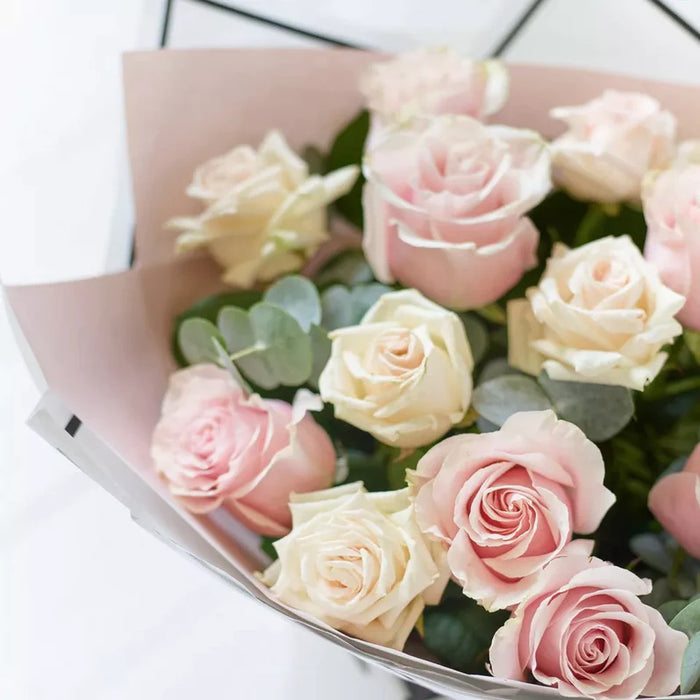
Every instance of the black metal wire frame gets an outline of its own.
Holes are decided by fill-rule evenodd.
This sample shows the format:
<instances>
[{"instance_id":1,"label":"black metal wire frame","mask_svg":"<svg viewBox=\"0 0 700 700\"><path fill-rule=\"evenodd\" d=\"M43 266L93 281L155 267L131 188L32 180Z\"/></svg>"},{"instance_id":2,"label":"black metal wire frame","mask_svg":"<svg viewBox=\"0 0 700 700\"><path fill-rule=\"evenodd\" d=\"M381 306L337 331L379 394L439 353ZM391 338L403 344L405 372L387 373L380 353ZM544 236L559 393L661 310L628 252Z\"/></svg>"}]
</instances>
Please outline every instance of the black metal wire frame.
<instances>
[{"instance_id":1,"label":"black metal wire frame","mask_svg":"<svg viewBox=\"0 0 700 700\"><path fill-rule=\"evenodd\" d=\"M650 3L655 6L692 36L696 40L700 41L700 32L682 17L660 0L649 0Z\"/></svg>"},{"instance_id":2,"label":"black metal wire frame","mask_svg":"<svg viewBox=\"0 0 700 700\"><path fill-rule=\"evenodd\" d=\"M529 22L544 0L534 0L520 17L510 30L501 40L491 53L491 57L500 57L512 43L521 31Z\"/></svg>"}]
</instances>

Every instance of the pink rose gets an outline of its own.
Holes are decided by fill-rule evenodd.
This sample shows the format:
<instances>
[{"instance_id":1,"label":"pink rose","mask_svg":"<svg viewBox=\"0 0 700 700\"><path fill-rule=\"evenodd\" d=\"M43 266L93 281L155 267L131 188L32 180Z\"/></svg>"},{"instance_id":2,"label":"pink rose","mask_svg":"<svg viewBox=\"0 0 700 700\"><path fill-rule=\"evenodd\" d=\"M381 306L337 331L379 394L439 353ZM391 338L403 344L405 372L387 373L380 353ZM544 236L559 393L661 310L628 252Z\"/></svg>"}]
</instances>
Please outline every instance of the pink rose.
<instances>
[{"instance_id":1,"label":"pink rose","mask_svg":"<svg viewBox=\"0 0 700 700\"><path fill-rule=\"evenodd\" d=\"M414 489L416 517L422 530L448 546L448 564L453 576L463 587L464 593L490 610L510 607L522 601L537 582L542 567L566 549L589 554L593 543L585 539L572 542L572 533L589 534L596 529L616 497L603 486L604 466L600 451L575 425L558 419L550 410L518 413L510 417L498 432L479 434L461 434L444 440L428 452L409 476Z\"/></svg>"},{"instance_id":2,"label":"pink rose","mask_svg":"<svg viewBox=\"0 0 700 700\"><path fill-rule=\"evenodd\" d=\"M599 97L583 105L557 108L550 113L555 118L565 121L570 129L552 143L552 170L555 183L579 199L602 202L639 201L642 179L648 170L666 167L674 156L676 121L671 113L662 109L656 100L646 94L608 90Z\"/></svg>"},{"instance_id":3,"label":"pink rose","mask_svg":"<svg viewBox=\"0 0 700 700\"><path fill-rule=\"evenodd\" d=\"M335 455L330 439L309 414L293 415L293 407L282 401L261 399L258 395L247 396L226 371L212 365L197 365L173 373L163 402L161 418L153 434L151 452L157 471L167 480L171 492L189 511L206 514L222 505L249 528L259 533L278 537L287 533L291 525L291 515L288 504L290 494L320 490L331 485L335 468Z\"/></svg>"},{"instance_id":4,"label":"pink rose","mask_svg":"<svg viewBox=\"0 0 700 700\"><path fill-rule=\"evenodd\" d=\"M508 74L504 65L497 60L477 61L462 57L452 49L444 47L433 47L408 52L392 59L371 65L361 78L360 87L375 122L388 125L395 121L415 116L428 116L442 114L461 114L481 119L498 111L503 107L508 95Z\"/></svg>"},{"instance_id":5,"label":"pink rose","mask_svg":"<svg viewBox=\"0 0 700 700\"><path fill-rule=\"evenodd\" d=\"M641 579L631 572L595 558L577 555L560 557L548 564L541 573L534 594L518 607L511 618L495 635L490 650L491 671L495 677L526 682L529 673L542 684L555 687L564 696L584 696L604 700L635 698L640 695L663 696L673 693L679 684L681 661L688 640L685 634L671 629L657 610L641 603L638 596L651 592L651 581Z\"/></svg>"},{"instance_id":6,"label":"pink rose","mask_svg":"<svg viewBox=\"0 0 700 700\"><path fill-rule=\"evenodd\" d=\"M662 281L673 290L685 296L687 301L676 317L686 326L700 331L700 164L688 164L650 177L642 193L645 216L648 228L644 255L658 270Z\"/></svg>"},{"instance_id":7,"label":"pink rose","mask_svg":"<svg viewBox=\"0 0 700 700\"><path fill-rule=\"evenodd\" d=\"M365 156L364 169L367 180L364 192L365 236L364 250L377 278L387 284L397 280L406 286L413 287L443 305L458 309L474 308L494 301L516 284L526 270L535 265L538 230L524 214L545 197L550 188L548 152L542 139L534 132L501 126L486 126L466 116L442 116L426 121L417 119L402 129L393 131Z\"/></svg>"},{"instance_id":8,"label":"pink rose","mask_svg":"<svg viewBox=\"0 0 700 700\"><path fill-rule=\"evenodd\" d=\"M688 459L682 471L662 477L650 491L648 504L650 509L656 518L663 526L692 557L700 558L700 443Z\"/></svg>"}]
</instances>

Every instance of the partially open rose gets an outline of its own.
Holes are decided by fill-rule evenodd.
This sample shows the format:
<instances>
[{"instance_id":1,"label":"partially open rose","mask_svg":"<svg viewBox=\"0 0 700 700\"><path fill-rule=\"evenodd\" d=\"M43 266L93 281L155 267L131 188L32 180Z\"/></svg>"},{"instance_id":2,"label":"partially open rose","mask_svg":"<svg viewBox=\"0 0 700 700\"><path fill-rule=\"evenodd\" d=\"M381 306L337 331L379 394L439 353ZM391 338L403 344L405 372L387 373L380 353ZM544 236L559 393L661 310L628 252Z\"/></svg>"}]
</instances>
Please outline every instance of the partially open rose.
<instances>
[{"instance_id":1,"label":"partially open rose","mask_svg":"<svg viewBox=\"0 0 700 700\"><path fill-rule=\"evenodd\" d=\"M658 374L668 355L660 350L683 330L674 317L686 300L662 283L655 268L647 262L629 236L603 238L572 250L561 244L556 244L539 284L527 290L527 299L512 300L508 305L509 362L513 366L536 376L543 368L552 379L619 385L641 390Z\"/></svg>"},{"instance_id":2,"label":"partially open rose","mask_svg":"<svg viewBox=\"0 0 700 700\"><path fill-rule=\"evenodd\" d=\"M674 154L676 121L672 114L662 109L658 102L650 96L638 93L607 90L599 97L585 104L573 107L558 107L552 111L552 116L567 123L570 130L552 142L552 170L555 183L567 190L577 198L599 202L615 202L639 200L642 181L647 171L668 166Z\"/></svg>"},{"instance_id":3,"label":"partially open rose","mask_svg":"<svg viewBox=\"0 0 700 700\"><path fill-rule=\"evenodd\" d=\"M681 660L688 641L686 635L670 628L658 611L642 603L637 597L651 592L651 582L637 577L634 573L598 559L584 556L564 556L554 560L541 571L534 593L517 608L513 616L495 635L490 650L491 671L498 678L527 681L529 673L542 684L555 687L563 696L582 696L604 700L626 700L642 696L669 696L679 686Z\"/></svg>"},{"instance_id":4,"label":"partially open rose","mask_svg":"<svg viewBox=\"0 0 700 700\"><path fill-rule=\"evenodd\" d=\"M503 609L521 602L538 582L542 566L565 551L590 553L593 543L588 540L572 540L573 533L590 534L596 529L616 497L603 486L604 466L600 450L573 424L557 419L552 411L514 413L497 432L451 436L429 450L409 476L415 495L416 516L422 531L442 542L448 549L448 563L453 576L463 587L464 593L488 609Z\"/></svg>"},{"instance_id":5,"label":"partially open rose","mask_svg":"<svg viewBox=\"0 0 700 700\"><path fill-rule=\"evenodd\" d=\"M335 453L329 438L308 413L296 416L291 406L283 401L263 399L256 395L247 397L226 371L212 365L196 365L173 373L163 402L162 416L153 433L151 452L156 469L167 481L171 493L189 510L195 513L207 513L221 506L226 508L248 527L258 533L279 537L288 531L292 519L288 504L290 492L303 492L326 488L332 483L335 467Z\"/></svg>"},{"instance_id":6,"label":"partially open rose","mask_svg":"<svg viewBox=\"0 0 700 700\"><path fill-rule=\"evenodd\" d=\"M447 307L458 309L474 308L494 301L516 284L527 269L535 265L539 232L525 214L546 195L550 188L548 151L542 139L534 132L501 126L486 126L466 116L442 116L425 121L415 120L401 129L393 131L365 156L364 169L367 180L364 191L365 234L363 248L378 280L389 283L397 280Z\"/></svg>"},{"instance_id":7,"label":"partially open rose","mask_svg":"<svg viewBox=\"0 0 700 700\"><path fill-rule=\"evenodd\" d=\"M225 155L213 159L197 168L187 193L208 203L205 211L198 216L174 218L167 225L182 232L177 239L177 250L182 252L204 246L224 269L224 280L228 283L246 289L258 281L269 281L285 273L299 269L307 259L328 237L326 206L350 190L358 174L357 166L348 166L322 176L310 175L307 164L290 149L281 133L272 130L265 138L257 151L249 146L239 146Z\"/></svg>"},{"instance_id":8,"label":"partially open rose","mask_svg":"<svg viewBox=\"0 0 700 700\"><path fill-rule=\"evenodd\" d=\"M406 490L381 493L368 493L360 482L310 494L292 496L290 505L293 515L293 527L290 534L275 543L279 557L261 577L279 600L293 608L307 612L337 629L364 640L401 650L426 604L438 604L448 579L442 552L426 541L416 524Z\"/></svg>"}]
</instances>

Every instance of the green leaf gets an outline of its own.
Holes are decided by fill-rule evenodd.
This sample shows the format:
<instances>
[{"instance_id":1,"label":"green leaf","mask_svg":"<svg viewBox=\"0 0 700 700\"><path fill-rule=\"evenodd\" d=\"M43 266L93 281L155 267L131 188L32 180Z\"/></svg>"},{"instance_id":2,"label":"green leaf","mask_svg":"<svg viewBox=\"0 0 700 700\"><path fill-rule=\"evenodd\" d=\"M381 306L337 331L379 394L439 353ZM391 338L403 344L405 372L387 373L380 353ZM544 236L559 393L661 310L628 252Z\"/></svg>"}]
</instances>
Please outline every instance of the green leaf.
<instances>
[{"instance_id":1,"label":"green leaf","mask_svg":"<svg viewBox=\"0 0 700 700\"><path fill-rule=\"evenodd\" d=\"M318 325L321 321L321 305L318 293L313 283L306 278L298 275L290 275L280 279L267 290L263 298L264 301L278 306L295 318L303 330L308 332L312 324Z\"/></svg>"},{"instance_id":2,"label":"green leaf","mask_svg":"<svg viewBox=\"0 0 700 700\"><path fill-rule=\"evenodd\" d=\"M351 289L340 285L334 285L325 290L320 297L323 311L322 319L322 325L329 331L357 325L366 313L380 297L393 290L388 287L379 283L373 283L364 285L358 285Z\"/></svg>"},{"instance_id":3,"label":"green leaf","mask_svg":"<svg viewBox=\"0 0 700 700\"><path fill-rule=\"evenodd\" d=\"M503 375L522 375L519 371L510 366L507 359L503 357L499 357L491 360L486 363L479 375L478 384L484 383L490 380Z\"/></svg>"},{"instance_id":4,"label":"green leaf","mask_svg":"<svg viewBox=\"0 0 700 700\"><path fill-rule=\"evenodd\" d=\"M258 341L247 311L236 307L229 306L220 310L217 321L220 332L224 339L228 352L235 356L255 348ZM236 367L250 380L264 388L275 388L279 383L272 381L269 365L258 351L235 359Z\"/></svg>"},{"instance_id":5,"label":"green leaf","mask_svg":"<svg viewBox=\"0 0 700 700\"><path fill-rule=\"evenodd\" d=\"M700 332L689 330L691 329L684 329L683 338L686 346L690 351L696 363L700 366Z\"/></svg>"},{"instance_id":6,"label":"green leaf","mask_svg":"<svg viewBox=\"0 0 700 700\"><path fill-rule=\"evenodd\" d=\"M687 600L670 600L661 604L658 608L658 610L662 615L668 624L687 604Z\"/></svg>"},{"instance_id":7,"label":"green leaf","mask_svg":"<svg viewBox=\"0 0 700 700\"><path fill-rule=\"evenodd\" d=\"M671 620L670 625L672 628L683 632L690 637L700 631L700 600L696 600L687 605Z\"/></svg>"},{"instance_id":8,"label":"green leaf","mask_svg":"<svg viewBox=\"0 0 700 700\"><path fill-rule=\"evenodd\" d=\"M216 326L208 320L201 318L188 318L180 324L178 331L178 344L183 356L189 364L208 363L217 363L219 358L213 339L219 340L222 344L224 341Z\"/></svg>"},{"instance_id":9,"label":"green leaf","mask_svg":"<svg viewBox=\"0 0 700 700\"><path fill-rule=\"evenodd\" d=\"M494 303L475 309L474 312L489 322L499 325L505 325L507 322L507 318L506 313L501 306L496 303Z\"/></svg>"},{"instance_id":10,"label":"green leaf","mask_svg":"<svg viewBox=\"0 0 700 700\"><path fill-rule=\"evenodd\" d=\"M332 284L341 284L350 287L371 282L373 278L373 273L360 250L353 250L342 253L327 263L315 277L316 284L320 287Z\"/></svg>"},{"instance_id":11,"label":"green leaf","mask_svg":"<svg viewBox=\"0 0 700 700\"><path fill-rule=\"evenodd\" d=\"M534 379L521 375L502 375L477 386L473 394L472 405L478 413L490 422L500 426L513 414L522 411L544 410L552 407L551 403L543 391Z\"/></svg>"},{"instance_id":12,"label":"green leaf","mask_svg":"<svg viewBox=\"0 0 700 700\"><path fill-rule=\"evenodd\" d=\"M378 450L373 453L367 453L353 449L347 449L343 455L347 465L347 476L341 483L351 483L362 480L367 490L371 492L391 490L387 477L387 465L388 453Z\"/></svg>"},{"instance_id":13,"label":"green leaf","mask_svg":"<svg viewBox=\"0 0 700 700\"><path fill-rule=\"evenodd\" d=\"M274 561L278 559L278 555L274 545L278 538L267 536L261 536L260 541L260 547L261 551L271 558Z\"/></svg>"},{"instance_id":14,"label":"green leaf","mask_svg":"<svg viewBox=\"0 0 700 700\"><path fill-rule=\"evenodd\" d=\"M580 427L591 441L602 442L613 437L623 429L634 415L635 407L631 391L625 387L597 384L551 380L544 372L538 379L540 385L551 401L558 416Z\"/></svg>"},{"instance_id":15,"label":"green leaf","mask_svg":"<svg viewBox=\"0 0 700 700\"><path fill-rule=\"evenodd\" d=\"M675 598L671 590L669 582L667 578L663 577L656 580L653 584L651 594L639 597L645 604L657 609L657 610L665 603Z\"/></svg>"},{"instance_id":16,"label":"green leaf","mask_svg":"<svg viewBox=\"0 0 700 700\"><path fill-rule=\"evenodd\" d=\"M310 329L310 335L312 350L312 370L308 382L312 387L317 389L320 376L327 363L330 356L332 344L326 331L318 325L312 325Z\"/></svg>"},{"instance_id":17,"label":"green leaf","mask_svg":"<svg viewBox=\"0 0 700 700\"><path fill-rule=\"evenodd\" d=\"M312 356L311 339L302 329L296 319L277 306L266 302L259 302L250 309L249 316L256 343L262 348L256 356L240 360L239 365L252 381L266 389L271 389L278 385L291 386L299 386L307 381L312 371ZM253 368L247 363L251 359L261 359L262 363L254 365L255 377L250 373Z\"/></svg>"},{"instance_id":18,"label":"green leaf","mask_svg":"<svg viewBox=\"0 0 700 700\"><path fill-rule=\"evenodd\" d=\"M222 344L214 337L213 342L217 352L219 364L225 369L227 370L237 384L249 395L254 393L252 388L245 380L233 362L228 352Z\"/></svg>"},{"instance_id":19,"label":"green leaf","mask_svg":"<svg viewBox=\"0 0 700 700\"><path fill-rule=\"evenodd\" d=\"M674 561L673 553L668 550L660 536L652 533L642 533L631 538L630 543L630 548L633 553L654 570L667 574L671 571Z\"/></svg>"},{"instance_id":20,"label":"green leaf","mask_svg":"<svg viewBox=\"0 0 700 700\"><path fill-rule=\"evenodd\" d=\"M700 693L700 631L691 637L683 657L681 671L680 692L683 694Z\"/></svg>"},{"instance_id":21,"label":"green leaf","mask_svg":"<svg viewBox=\"0 0 700 700\"><path fill-rule=\"evenodd\" d=\"M306 145L301 151L301 156L308 166L310 174L323 174L325 162L323 154L315 145Z\"/></svg>"},{"instance_id":22,"label":"green leaf","mask_svg":"<svg viewBox=\"0 0 700 700\"><path fill-rule=\"evenodd\" d=\"M418 462L426 453L428 449L415 449L406 454L402 457L390 461L387 467L387 478L389 486L391 490L398 490L406 487L406 470L415 468Z\"/></svg>"},{"instance_id":23,"label":"green leaf","mask_svg":"<svg viewBox=\"0 0 700 700\"><path fill-rule=\"evenodd\" d=\"M365 142L369 129L369 113L364 109L339 132L330 148L326 161L326 171L329 172L348 165L361 165ZM337 200L334 204L335 209L358 228L363 229L362 191L364 182L364 178L360 175L349 193Z\"/></svg>"},{"instance_id":24,"label":"green leaf","mask_svg":"<svg viewBox=\"0 0 700 700\"><path fill-rule=\"evenodd\" d=\"M489 336L487 327L476 315L469 313L463 313L459 315L465 328L475 365L479 363L487 353L489 345Z\"/></svg>"},{"instance_id":25,"label":"green leaf","mask_svg":"<svg viewBox=\"0 0 700 700\"><path fill-rule=\"evenodd\" d=\"M452 668L469 673L483 673L488 656L488 650L495 633L508 619L509 613L505 611L490 613L473 601L463 596L461 599L444 601L439 607L427 607L424 613L424 642L426 647L438 657L440 661Z\"/></svg>"}]
</instances>

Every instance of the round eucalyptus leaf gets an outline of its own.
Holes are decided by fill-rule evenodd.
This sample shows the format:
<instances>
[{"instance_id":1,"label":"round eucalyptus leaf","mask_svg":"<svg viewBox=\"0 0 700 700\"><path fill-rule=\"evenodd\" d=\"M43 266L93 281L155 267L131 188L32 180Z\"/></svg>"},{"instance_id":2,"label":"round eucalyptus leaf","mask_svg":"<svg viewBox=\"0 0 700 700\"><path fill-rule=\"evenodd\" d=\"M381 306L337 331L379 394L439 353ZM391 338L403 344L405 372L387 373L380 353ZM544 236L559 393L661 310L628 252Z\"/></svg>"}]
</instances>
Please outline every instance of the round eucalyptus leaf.
<instances>
[{"instance_id":1,"label":"round eucalyptus leaf","mask_svg":"<svg viewBox=\"0 0 700 700\"><path fill-rule=\"evenodd\" d=\"M217 321L218 328L225 341L225 346L229 352L233 354L250 347L255 344L255 337L253 329L249 319L248 312L240 308L228 306L221 309L218 314Z\"/></svg>"},{"instance_id":2,"label":"round eucalyptus leaf","mask_svg":"<svg viewBox=\"0 0 700 700\"><path fill-rule=\"evenodd\" d=\"M315 277L315 281L317 285L342 284L351 287L355 285L368 283L372 281L373 274L363 255L360 251L348 251L338 256L329 262Z\"/></svg>"},{"instance_id":3,"label":"round eucalyptus leaf","mask_svg":"<svg viewBox=\"0 0 700 700\"><path fill-rule=\"evenodd\" d=\"M268 303L277 305L289 313L299 324L304 331L308 332L312 324L321 324L321 304L318 292L314 284L306 278L298 275L290 275L282 278L269 288L262 299Z\"/></svg>"},{"instance_id":4,"label":"round eucalyptus leaf","mask_svg":"<svg viewBox=\"0 0 700 700\"><path fill-rule=\"evenodd\" d=\"M267 389L281 384L287 386L298 386L307 382L312 370L312 349L310 336L303 331L297 320L278 306L265 302L261 302L250 308L249 317L255 337L256 345L261 348L257 354L240 360L239 364L243 370L254 382ZM255 377L251 375L247 360L261 360L260 364L255 369ZM262 367L268 371L263 377Z\"/></svg>"},{"instance_id":5,"label":"round eucalyptus leaf","mask_svg":"<svg viewBox=\"0 0 700 700\"><path fill-rule=\"evenodd\" d=\"M623 429L633 417L635 409L631 391L624 387L599 384L551 380L544 372L537 380L551 401L558 416L580 427L588 438L595 442L602 442L613 437Z\"/></svg>"},{"instance_id":6,"label":"round eucalyptus leaf","mask_svg":"<svg viewBox=\"0 0 700 700\"><path fill-rule=\"evenodd\" d=\"M506 358L500 357L502 358L496 358L487 362L479 375L478 383L481 384L502 375L519 375L522 373L510 366Z\"/></svg>"},{"instance_id":7,"label":"round eucalyptus leaf","mask_svg":"<svg viewBox=\"0 0 700 700\"><path fill-rule=\"evenodd\" d=\"M682 659L680 690L681 694L700 693L700 631L691 637Z\"/></svg>"},{"instance_id":8,"label":"round eucalyptus leaf","mask_svg":"<svg viewBox=\"0 0 700 700\"><path fill-rule=\"evenodd\" d=\"M661 604L658 609L664 618L664 620L668 623L687 605L687 601L683 600L670 600Z\"/></svg>"},{"instance_id":9,"label":"round eucalyptus leaf","mask_svg":"<svg viewBox=\"0 0 700 700\"><path fill-rule=\"evenodd\" d=\"M674 556L672 552L667 548L662 540L658 535L651 533L642 533L631 538L629 545L633 553L654 570L664 573L669 573L673 565Z\"/></svg>"},{"instance_id":10,"label":"round eucalyptus leaf","mask_svg":"<svg viewBox=\"0 0 700 700\"><path fill-rule=\"evenodd\" d=\"M687 605L679 612L674 616L670 623L672 628L683 632L690 636L700 632L700 600L695 600Z\"/></svg>"},{"instance_id":11,"label":"round eucalyptus leaf","mask_svg":"<svg viewBox=\"0 0 700 700\"><path fill-rule=\"evenodd\" d=\"M246 393L251 394L253 391L249 384L245 380L233 362L226 348L222 345L220 341L214 338L213 343L216 349L220 365L227 370L234 380Z\"/></svg>"},{"instance_id":12,"label":"round eucalyptus leaf","mask_svg":"<svg viewBox=\"0 0 700 700\"><path fill-rule=\"evenodd\" d=\"M502 375L481 384L476 388L473 394L472 405L479 414L488 421L500 426L512 415L517 412L543 410L552 408L550 401L534 379L521 375Z\"/></svg>"},{"instance_id":13,"label":"round eucalyptus leaf","mask_svg":"<svg viewBox=\"0 0 700 700\"><path fill-rule=\"evenodd\" d=\"M489 337L487 327L475 314L463 313L460 316L466 332L475 365L478 364L483 358L488 350L489 344Z\"/></svg>"},{"instance_id":14,"label":"round eucalyptus leaf","mask_svg":"<svg viewBox=\"0 0 700 700\"><path fill-rule=\"evenodd\" d=\"M312 351L312 372L307 382L314 388L318 388L318 383L320 376L328 361L331 351L331 342L326 331L318 325L312 325L310 329L310 335Z\"/></svg>"},{"instance_id":15,"label":"round eucalyptus leaf","mask_svg":"<svg viewBox=\"0 0 700 700\"><path fill-rule=\"evenodd\" d=\"M355 324L359 323L367 312L383 295L392 291L391 288L379 283L371 283L369 284L355 286L351 291L351 295Z\"/></svg>"},{"instance_id":16,"label":"round eucalyptus leaf","mask_svg":"<svg viewBox=\"0 0 700 700\"><path fill-rule=\"evenodd\" d=\"M214 338L223 344L224 341L216 326L208 320L201 318L189 318L182 322L178 330L178 344L183 355L189 364L208 363L218 363L218 353L213 342Z\"/></svg>"},{"instance_id":17,"label":"round eucalyptus leaf","mask_svg":"<svg viewBox=\"0 0 700 700\"><path fill-rule=\"evenodd\" d=\"M333 285L324 291L321 296L322 310L322 326L329 331L354 325L354 317L350 292L347 288L341 285Z\"/></svg>"}]
</instances>

